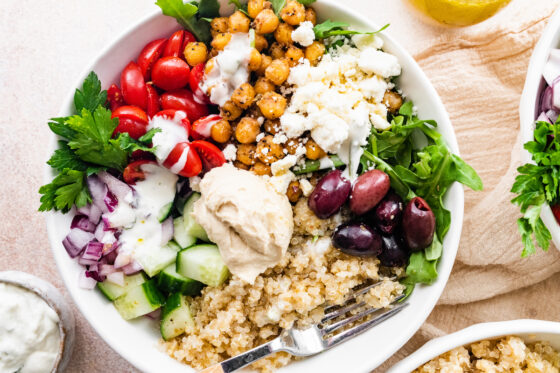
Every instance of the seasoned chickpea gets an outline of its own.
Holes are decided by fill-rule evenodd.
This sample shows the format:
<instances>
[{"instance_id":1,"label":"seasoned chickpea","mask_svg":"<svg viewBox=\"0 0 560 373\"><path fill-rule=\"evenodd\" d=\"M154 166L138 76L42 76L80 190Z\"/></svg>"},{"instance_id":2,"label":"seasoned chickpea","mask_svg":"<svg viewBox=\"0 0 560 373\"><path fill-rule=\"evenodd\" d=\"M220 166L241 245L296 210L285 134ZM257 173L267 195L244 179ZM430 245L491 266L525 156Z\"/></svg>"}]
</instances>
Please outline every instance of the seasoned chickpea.
<instances>
[{"instance_id":1,"label":"seasoned chickpea","mask_svg":"<svg viewBox=\"0 0 560 373\"><path fill-rule=\"evenodd\" d=\"M305 20L305 6L296 0L288 0L286 5L280 12L280 16L284 22L294 26L298 25Z\"/></svg>"},{"instance_id":2,"label":"seasoned chickpea","mask_svg":"<svg viewBox=\"0 0 560 373\"><path fill-rule=\"evenodd\" d=\"M382 100L383 104L387 106L389 112L393 114L397 114L399 110L403 103L403 99L402 98L398 93L390 91L386 91Z\"/></svg>"},{"instance_id":3,"label":"seasoned chickpea","mask_svg":"<svg viewBox=\"0 0 560 373\"><path fill-rule=\"evenodd\" d=\"M207 48L205 44L201 42L191 42L186 45L184 51L184 55L187 62L190 66L194 66L198 64L206 61L207 55Z\"/></svg>"},{"instance_id":4,"label":"seasoned chickpea","mask_svg":"<svg viewBox=\"0 0 560 373\"><path fill-rule=\"evenodd\" d=\"M268 51L273 60L283 58L285 53L283 46L276 42L275 42L270 46L269 51Z\"/></svg>"},{"instance_id":5,"label":"seasoned chickpea","mask_svg":"<svg viewBox=\"0 0 560 373\"><path fill-rule=\"evenodd\" d=\"M232 14L229 18L229 29L228 29L230 33L236 33L240 32L245 33L249 32L250 24L250 19L244 14L238 10Z\"/></svg>"},{"instance_id":6,"label":"seasoned chickpea","mask_svg":"<svg viewBox=\"0 0 560 373\"><path fill-rule=\"evenodd\" d=\"M304 58L304 54L303 50L293 45L291 45L287 50L285 54L285 57L290 67L293 67L297 65L299 60L303 58Z\"/></svg>"},{"instance_id":7,"label":"seasoned chickpea","mask_svg":"<svg viewBox=\"0 0 560 373\"><path fill-rule=\"evenodd\" d=\"M265 2L265 0L249 0L247 4L247 11L250 17L254 19L264 8Z\"/></svg>"},{"instance_id":8,"label":"seasoned chickpea","mask_svg":"<svg viewBox=\"0 0 560 373\"><path fill-rule=\"evenodd\" d=\"M255 34L255 48L260 52L265 49L268 48L268 42L266 38L262 35L258 34Z\"/></svg>"},{"instance_id":9,"label":"seasoned chickpea","mask_svg":"<svg viewBox=\"0 0 560 373\"><path fill-rule=\"evenodd\" d=\"M258 49L253 48L251 51L249 60L248 67L250 71L255 71L259 69L262 61L262 57L260 53L256 50Z\"/></svg>"},{"instance_id":10,"label":"seasoned chickpea","mask_svg":"<svg viewBox=\"0 0 560 373\"><path fill-rule=\"evenodd\" d=\"M266 34L274 32L278 26L280 22L278 18L272 9L263 9L255 18L254 22L255 32L259 34Z\"/></svg>"},{"instance_id":11,"label":"seasoned chickpea","mask_svg":"<svg viewBox=\"0 0 560 373\"><path fill-rule=\"evenodd\" d=\"M243 109L247 109L253 102L255 95L255 91L253 87L248 83L244 83L236 89L235 89L231 97L231 99L235 105Z\"/></svg>"},{"instance_id":12,"label":"seasoned chickpea","mask_svg":"<svg viewBox=\"0 0 560 373\"><path fill-rule=\"evenodd\" d=\"M280 122L277 118L276 120L267 119L264 123L264 127L265 131L273 135L274 135L280 132L281 126Z\"/></svg>"},{"instance_id":13,"label":"seasoned chickpea","mask_svg":"<svg viewBox=\"0 0 560 373\"><path fill-rule=\"evenodd\" d=\"M215 58L210 58L207 62L205 66L204 72L205 74L209 74L212 70L214 67L216 62Z\"/></svg>"},{"instance_id":14,"label":"seasoned chickpea","mask_svg":"<svg viewBox=\"0 0 560 373\"><path fill-rule=\"evenodd\" d=\"M282 96L274 92L266 92L262 97L257 104L263 114L264 117L270 119L276 119L280 117L284 113L287 104L286 99Z\"/></svg>"},{"instance_id":15,"label":"seasoned chickpea","mask_svg":"<svg viewBox=\"0 0 560 373\"><path fill-rule=\"evenodd\" d=\"M254 165L251 167L251 171L257 175L272 175L270 165L264 163L260 161L256 161Z\"/></svg>"},{"instance_id":16,"label":"seasoned chickpea","mask_svg":"<svg viewBox=\"0 0 560 373\"><path fill-rule=\"evenodd\" d=\"M245 111L245 116L249 116L249 117L257 119L263 116L261 111L260 110L257 105L252 105L250 108ZM260 121L259 124L262 124ZM264 117L263 120L264 122Z\"/></svg>"},{"instance_id":17,"label":"seasoned chickpea","mask_svg":"<svg viewBox=\"0 0 560 373\"><path fill-rule=\"evenodd\" d=\"M275 90L275 85L269 80L264 77L259 77L255 84L254 88L256 93L262 95L263 95L267 92L270 92Z\"/></svg>"},{"instance_id":18,"label":"seasoned chickpea","mask_svg":"<svg viewBox=\"0 0 560 373\"><path fill-rule=\"evenodd\" d=\"M303 193L302 189L301 189L299 181L295 180L291 182L290 183L286 192L288 199L291 203L296 203L301 197Z\"/></svg>"},{"instance_id":19,"label":"seasoned chickpea","mask_svg":"<svg viewBox=\"0 0 560 373\"><path fill-rule=\"evenodd\" d=\"M293 43L291 34L294 29L293 27L286 23L280 23L274 33L275 40L279 43L281 44L288 45Z\"/></svg>"},{"instance_id":20,"label":"seasoned chickpea","mask_svg":"<svg viewBox=\"0 0 560 373\"><path fill-rule=\"evenodd\" d=\"M223 119L213 125L211 129L211 136L213 140L219 143L225 143L230 140L233 131L231 126L227 120Z\"/></svg>"},{"instance_id":21,"label":"seasoned chickpea","mask_svg":"<svg viewBox=\"0 0 560 373\"><path fill-rule=\"evenodd\" d=\"M242 114L243 110L237 106L230 100L225 103L221 108L221 116L225 119L231 121L237 119Z\"/></svg>"},{"instance_id":22,"label":"seasoned chickpea","mask_svg":"<svg viewBox=\"0 0 560 373\"><path fill-rule=\"evenodd\" d=\"M229 23L228 18L226 17L217 17L212 20L210 24L211 26L212 31L216 33L217 34L221 33L225 33L228 31Z\"/></svg>"},{"instance_id":23,"label":"seasoned chickpea","mask_svg":"<svg viewBox=\"0 0 560 373\"><path fill-rule=\"evenodd\" d=\"M311 64L312 65L316 65L325 52L325 46L321 42L315 41L310 45L305 48L305 58L309 60Z\"/></svg>"},{"instance_id":24,"label":"seasoned chickpea","mask_svg":"<svg viewBox=\"0 0 560 373\"><path fill-rule=\"evenodd\" d=\"M295 155L298 149L301 145L301 143L299 139L297 138L291 138L293 139L288 139L288 140L285 144L284 142L284 147L290 155Z\"/></svg>"},{"instance_id":25,"label":"seasoned chickpea","mask_svg":"<svg viewBox=\"0 0 560 373\"><path fill-rule=\"evenodd\" d=\"M271 64L266 68L265 73L265 77L275 84L280 85L286 81L289 75L290 71L290 66L287 60L283 59L273 60Z\"/></svg>"},{"instance_id":26,"label":"seasoned chickpea","mask_svg":"<svg viewBox=\"0 0 560 373\"><path fill-rule=\"evenodd\" d=\"M305 21L309 21L310 22L315 26L317 21L316 18L316 12L311 8L307 8L305 11Z\"/></svg>"},{"instance_id":27,"label":"seasoned chickpea","mask_svg":"<svg viewBox=\"0 0 560 373\"><path fill-rule=\"evenodd\" d=\"M282 145L273 142L273 135L266 135L258 142L256 152L256 157L261 161L266 164L270 164L278 160L283 158L285 154L284 154Z\"/></svg>"},{"instance_id":28,"label":"seasoned chickpea","mask_svg":"<svg viewBox=\"0 0 560 373\"><path fill-rule=\"evenodd\" d=\"M231 39L232 35L231 33L218 33L213 39L211 43L212 48L216 49L217 50L223 50L227 44L228 44Z\"/></svg>"},{"instance_id":29,"label":"seasoned chickpea","mask_svg":"<svg viewBox=\"0 0 560 373\"><path fill-rule=\"evenodd\" d=\"M270 56L266 55L261 55L262 58L261 63L261 64L258 70L256 71L257 75L262 76L264 75L267 67L272 63L272 59Z\"/></svg>"},{"instance_id":30,"label":"seasoned chickpea","mask_svg":"<svg viewBox=\"0 0 560 373\"><path fill-rule=\"evenodd\" d=\"M241 162L236 160L236 161L233 162L233 165L237 168L244 170L250 170L250 167Z\"/></svg>"},{"instance_id":31,"label":"seasoned chickpea","mask_svg":"<svg viewBox=\"0 0 560 373\"><path fill-rule=\"evenodd\" d=\"M219 51L215 49L212 48L208 54L208 59L215 57L219 54Z\"/></svg>"},{"instance_id":32,"label":"seasoned chickpea","mask_svg":"<svg viewBox=\"0 0 560 373\"><path fill-rule=\"evenodd\" d=\"M326 156L326 154L324 150L314 141L312 139L308 139L308 140L305 145L306 151L306 157L311 160L317 160Z\"/></svg>"},{"instance_id":33,"label":"seasoned chickpea","mask_svg":"<svg viewBox=\"0 0 560 373\"><path fill-rule=\"evenodd\" d=\"M238 142L242 144L247 144L256 142L256 138L260 131L260 126L257 120L253 118L249 117L243 117L238 124L235 130L235 136Z\"/></svg>"},{"instance_id":34,"label":"seasoned chickpea","mask_svg":"<svg viewBox=\"0 0 560 373\"><path fill-rule=\"evenodd\" d=\"M251 166L255 164L256 145L252 144L240 144L237 148L237 152L236 157L237 161L247 166Z\"/></svg>"}]
</instances>

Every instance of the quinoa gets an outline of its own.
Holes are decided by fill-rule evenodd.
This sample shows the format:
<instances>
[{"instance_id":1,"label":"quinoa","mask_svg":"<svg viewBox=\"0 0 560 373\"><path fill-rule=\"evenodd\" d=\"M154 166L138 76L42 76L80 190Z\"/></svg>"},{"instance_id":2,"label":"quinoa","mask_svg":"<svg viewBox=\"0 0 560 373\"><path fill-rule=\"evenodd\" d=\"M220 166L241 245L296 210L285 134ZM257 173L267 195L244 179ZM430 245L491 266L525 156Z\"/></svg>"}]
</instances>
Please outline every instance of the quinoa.
<instances>
[{"instance_id":1,"label":"quinoa","mask_svg":"<svg viewBox=\"0 0 560 373\"><path fill-rule=\"evenodd\" d=\"M498 339L481 341L465 346L454 349L434 359L417 369L412 373L459 373L463 372L484 373L520 372L531 373L558 373L560 369L560 354L546 342L525 343L522 339L516 336L508 336Z\"/></svg>"}]
</instances>

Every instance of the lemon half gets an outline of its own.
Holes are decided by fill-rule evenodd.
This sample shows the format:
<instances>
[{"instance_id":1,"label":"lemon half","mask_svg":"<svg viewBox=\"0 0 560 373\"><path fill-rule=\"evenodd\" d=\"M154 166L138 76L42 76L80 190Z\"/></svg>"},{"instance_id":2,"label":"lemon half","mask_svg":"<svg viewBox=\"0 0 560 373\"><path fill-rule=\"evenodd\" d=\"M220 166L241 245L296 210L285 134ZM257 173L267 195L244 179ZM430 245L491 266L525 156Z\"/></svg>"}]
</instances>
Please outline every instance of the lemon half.
<instances>
[{"instance_id":1,"label":"lemon half","mask_svg":"<svg viewBox=\"0 0 560 373\"><path fill-rule=\"evenodd\" d=\"M425 0L425 9L428 14L440 22L456 26L466 26L481 22L495 14L499 10L512 0Z\"/></svg>"}]
</instances>

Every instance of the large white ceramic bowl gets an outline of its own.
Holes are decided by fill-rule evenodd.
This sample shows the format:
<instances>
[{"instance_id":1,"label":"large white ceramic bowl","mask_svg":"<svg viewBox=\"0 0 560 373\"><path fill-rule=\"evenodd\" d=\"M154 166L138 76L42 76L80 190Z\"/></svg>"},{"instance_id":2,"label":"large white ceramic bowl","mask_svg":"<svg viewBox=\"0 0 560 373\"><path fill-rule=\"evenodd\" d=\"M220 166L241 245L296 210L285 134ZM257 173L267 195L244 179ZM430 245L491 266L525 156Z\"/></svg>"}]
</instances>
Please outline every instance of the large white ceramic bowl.
<instances>
[{"instance_id":1,"label":"large white ceramic bowl","mask_svg":"<svg viewBox=\"0 0 560 373\"><path fill-rule=\"evenodd\" d=\"M446 352L458 347L482 340L493 339L500 337L511 335L515 335L521 337L525 342L548 341L555 349L560 350L560 323L556 322L526 319L508 321L476 324L456 332L430 341L405 359L400 362L389 369L386 373L408 373L419 367L425 363Z\"/></svg>"},{"instance_id":2,"label":"large white ceramic bowl","mask_svg":"<svg viewBox=\"0 0 560 373\"><path fill-rule=\"evenodd\" d=\"M538 109L541 93L546 84L542 75L543 70L549 56L551 49L560 48L560 9L558 9L550 19L548 24L534 50L530 62L522 95L520 105L520 123L522 142L525 143L533 140L533 134L535 127L535 120L539 114ZM542 207L541 216L542 220L549 229L551 233L554 244L560 251L560 226L556 220L549 205L546 205ZM531 154L523 148L522 158L524 162L531 162Z\"/></svg>"},{"instance_id":3,"label":"large white ceramic bowl","mask_svg":"<svg viewBox=\"0 0 560 373\"><path fill-rule=\"evenodd\" d=\"M455 259L462 227L464 202L463 187L457 184L451 187L445 199L445 204L452 214L452 224L444 242L445 249L439 268L439 278L432 286L419 286L409 300L410 306L396 316L362 335L323 354L290 364L281 371L300 372L318 371L327 372L367 372L379 365L395 352L412 336L425 320L435 305L446 283ZM69 229L71 215L50 214L47 219L49 237L59 270L71 294L82 313L103 339L115 350L135 366L146 372L193 372L190 368L174 361L158 349L159 332L156 323L144 318L130 322L122 320L111 304L99 292L80 289L77 284L78 273L81 269L79 265L68 257L61 243ZM87 74L94 69L106 88L118 80L121 70L131 59L135 59L145 44L153 39L166 37L179 28L174 19L162 15L154 8L154 13L126 32L105 50L100 52L99 57L88 66L72 88L64 102L60 115L65 116L71 114L73 103L72 98L75 87L79 86ZM458 153L458 145L448 116L442 103L435 90L414 60L402 47L384 34L385 49L398 57L403 68L400 86L415 103L422 118L436 119L439 124L439 129L453 152ZM346 21L359 29L376 30L380 28L357 13L351 11L341 2L321 0L313 5L320 19L332 19ZM48 169L46 178L51 179L54 175ZM51 141L53 150L56 144L54 137Z\"/></svg>"}]
</instances>

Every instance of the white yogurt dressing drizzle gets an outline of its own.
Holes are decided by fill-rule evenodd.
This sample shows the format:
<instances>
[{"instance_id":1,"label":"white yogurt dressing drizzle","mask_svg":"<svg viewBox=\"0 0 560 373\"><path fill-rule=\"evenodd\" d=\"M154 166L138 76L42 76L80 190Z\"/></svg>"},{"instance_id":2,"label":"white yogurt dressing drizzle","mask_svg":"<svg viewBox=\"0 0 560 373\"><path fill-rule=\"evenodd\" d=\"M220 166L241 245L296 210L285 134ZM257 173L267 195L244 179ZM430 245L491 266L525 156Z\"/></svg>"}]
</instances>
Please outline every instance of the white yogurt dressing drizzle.
<instances>
[{"instance_id":1,"label":"white yogurt dressing drizzle","mask_svg":"<svg viewBox=\"0 0 560 373\"><path fill-rule=\"evenodd\" d=\"M155 116L149 121L148 130L156 128L161 130L153 136L152 142L154 147L156 147L155 154L160 163L164 162L177 143L188 142L188 134L185 128L179 123L186 118L186 114L181 111L177 111L173 119L169 119L161 116Z\"/></svg>"}]
</instances>

